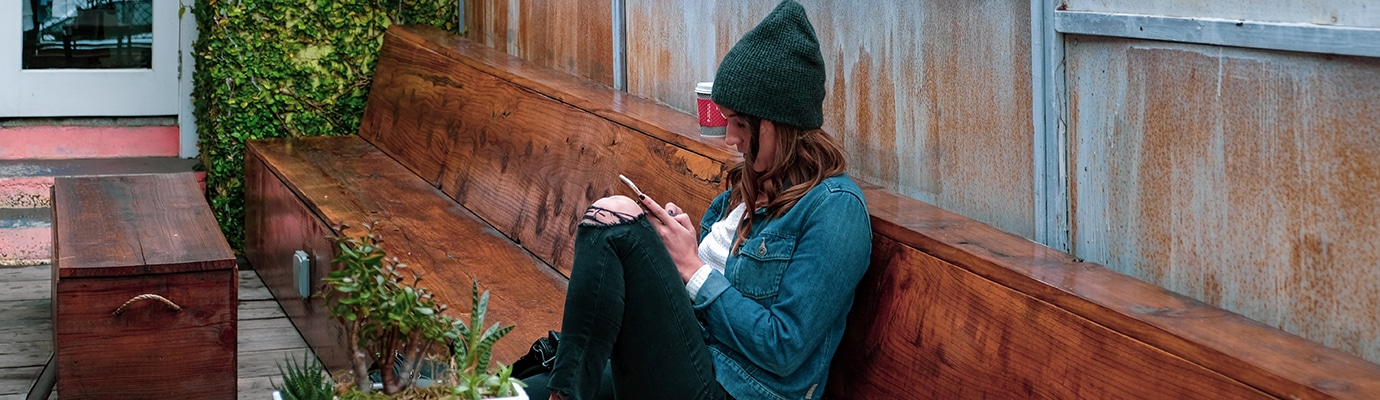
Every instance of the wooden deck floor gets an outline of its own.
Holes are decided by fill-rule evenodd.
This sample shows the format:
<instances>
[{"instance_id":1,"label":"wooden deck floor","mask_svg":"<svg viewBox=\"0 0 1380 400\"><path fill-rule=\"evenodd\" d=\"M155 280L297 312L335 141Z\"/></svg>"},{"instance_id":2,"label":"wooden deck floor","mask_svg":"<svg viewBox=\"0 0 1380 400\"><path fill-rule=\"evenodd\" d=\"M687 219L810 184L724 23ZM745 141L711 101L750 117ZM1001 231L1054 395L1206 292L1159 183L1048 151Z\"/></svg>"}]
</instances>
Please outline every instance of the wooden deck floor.
<instances>
[{"instance_id":1,"label":"wooden deck floor","mask_svg":"<svg viewBox=\"0 0 1380 400\"><path fill-rule=\"evenodd\" d=\"M0 400L24 399L31 385L52 351L52 326L50 306L50 267L45 265L30 267L0 268ZM271 387L270 378L277 379L277 365L291 355L299 359L310 354L306 344L253 270L240 270L238 320L238 399L265 399L270 397Z\"/></svg>"}]
</instances>

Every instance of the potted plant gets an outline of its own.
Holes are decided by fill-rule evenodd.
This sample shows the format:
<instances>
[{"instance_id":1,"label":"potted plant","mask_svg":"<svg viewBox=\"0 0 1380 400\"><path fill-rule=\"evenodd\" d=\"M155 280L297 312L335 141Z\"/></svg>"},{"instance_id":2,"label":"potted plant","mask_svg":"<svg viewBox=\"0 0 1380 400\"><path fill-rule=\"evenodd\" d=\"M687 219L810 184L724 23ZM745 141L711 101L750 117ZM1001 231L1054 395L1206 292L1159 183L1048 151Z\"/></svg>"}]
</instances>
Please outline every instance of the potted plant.
<instances>
[{"instance_id":1,"label":"potted plant","mask_svg":"<svg viewBox=\"0 0 1380 400\"><path fill-rule=\"evenodd\" d=\"M341 398L376 398L368 395L375 389L369 373L370 363L376 364L383 395L392 396L414 388L424 359L438 360L447 368L431 368L432 377L439 385L409 392L413 398L493 398L521 391L521 383L510 377L512 367L504 367L495 372L489 371L489 359L493 345L514 327L493 325L484 330L483 323L489 297L487 290L480 295L477 282L472 283L472 311L469 325L446 314L447 306L436 302L433 293L420 285L422 277L417 274L405 274L407 266L386 254L372 224L364 224L365 234L358 237L328 237L336 247L337 255L331 262L334 268L323 280L328 290L322 290L330 312L344 327L352 369L343 382L352 382ZM344 232L348 227L342 224L337 231Z\"/></svg>"},{"instance_id":2,"label":"potted plant","mask_svg":"<svg viewBox=\"0 0 1380 400\"><path fill-rule=\"evenodd\" d=\"M303 363L299 363L293 358L288 359L286 368L281 364L277 365L283 382L274 384L273 400L331 400L334 396L334 385L330 382L324 369L311 354L305 354Z\"/></svg>"},{"instance_id":3,"label":"potted plant","mask_svg":"<svg viewBox=\"0 0 1380 400\"><path fill-rule=\"evenodd\" d=\"M496 323L482 331L490 293L486 289L481 296L478 287L478 281L473 281L472 286L472 306L470 324L457 323L453 324L454 329L447 337L452 339L452 369L455 373L455 380L452 395L468 400L474 400L490 398L517 399L527 400L527 396L523 390L521 382L511 377L513 370L511 365L501 365L497 372L490 371L489 366L493 345L513 329L513 325L502 327Z\"/></svg>"}]
</instances>

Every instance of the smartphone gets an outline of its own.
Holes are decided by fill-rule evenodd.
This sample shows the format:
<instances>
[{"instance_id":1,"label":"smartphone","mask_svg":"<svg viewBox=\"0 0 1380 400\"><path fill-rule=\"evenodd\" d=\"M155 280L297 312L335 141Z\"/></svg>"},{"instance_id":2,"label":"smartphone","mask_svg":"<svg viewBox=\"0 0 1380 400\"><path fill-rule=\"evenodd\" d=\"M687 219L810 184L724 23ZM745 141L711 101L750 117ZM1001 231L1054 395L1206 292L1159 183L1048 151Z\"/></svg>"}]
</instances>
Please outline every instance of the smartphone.
<instances>
[{"instance_id":1,"label":"smartphone","mask_svg":"<svg viewBox=\"0 0 1380 400\"><path fill-rule=\"evenodd\" d=\"M618 178L631 188L639 197L639 198L644 196L643 192L628 178L620 173Z\"/></svg>"}]
</instances>

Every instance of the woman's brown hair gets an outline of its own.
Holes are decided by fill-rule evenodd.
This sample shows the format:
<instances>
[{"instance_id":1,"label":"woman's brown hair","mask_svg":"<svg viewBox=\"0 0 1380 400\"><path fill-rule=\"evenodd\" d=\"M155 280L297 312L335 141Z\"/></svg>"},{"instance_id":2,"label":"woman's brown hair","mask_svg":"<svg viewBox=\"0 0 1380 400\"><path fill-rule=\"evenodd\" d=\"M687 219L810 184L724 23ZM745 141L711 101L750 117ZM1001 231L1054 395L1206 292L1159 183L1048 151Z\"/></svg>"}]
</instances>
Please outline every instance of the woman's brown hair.
<instances>
[{"instance_id":1,"label":"woman's brown hair","mask_svg":"<svg viewBox=\"0 0 1380 400\"><path fill-rule=\"evenodd\" d=\"M738 226L732 252L736 254L753 226L752 218L757 208L765 207L767 216L775 218L783 215L801 199L806 193L827 178L845 172L846 162L842 147L832 136L820 129L807 129L774 122L776 141L776 159L771 161L766 171L756 172L753 167L758 150L762 118L739 113L750 131L750 150L728 174L728 180L732 190L728 204L747 204L748 208ZM760 194L765 194L765 202L756 202Z\"/></svg>"}]
</instances>

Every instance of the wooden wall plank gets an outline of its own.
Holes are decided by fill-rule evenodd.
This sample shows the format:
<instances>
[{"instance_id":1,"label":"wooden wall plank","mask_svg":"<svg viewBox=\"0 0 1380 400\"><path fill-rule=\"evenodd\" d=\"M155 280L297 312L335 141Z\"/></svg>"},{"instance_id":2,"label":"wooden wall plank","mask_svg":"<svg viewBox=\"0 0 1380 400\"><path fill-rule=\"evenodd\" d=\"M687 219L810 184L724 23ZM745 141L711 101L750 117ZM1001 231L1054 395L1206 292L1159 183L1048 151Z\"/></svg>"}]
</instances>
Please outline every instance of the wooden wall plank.
<instances>
[{"instance_id":1,"label":"wooden wall plank","mask_svg":"<svg viewBox=\"0 0 1380 400\"><path fill-rule=\"evenodd\" d=\"M466 22L469 38L492 48L532 61L538 65L581 77L608 86L613 86L612 1L600 1L527 0L523 1L496 0L466 1Z\"/></svg>"}]
</instances>

